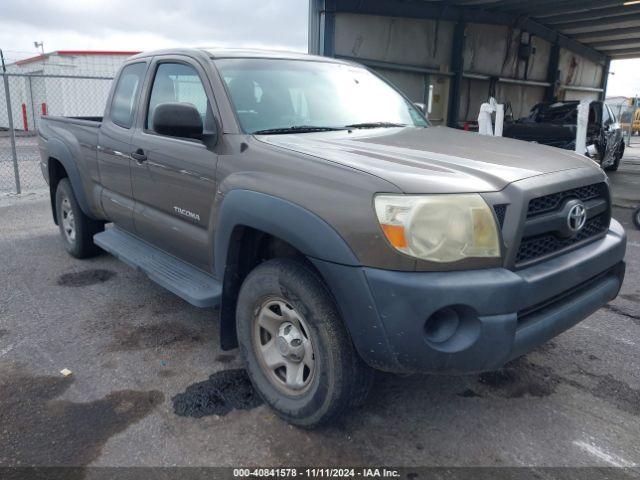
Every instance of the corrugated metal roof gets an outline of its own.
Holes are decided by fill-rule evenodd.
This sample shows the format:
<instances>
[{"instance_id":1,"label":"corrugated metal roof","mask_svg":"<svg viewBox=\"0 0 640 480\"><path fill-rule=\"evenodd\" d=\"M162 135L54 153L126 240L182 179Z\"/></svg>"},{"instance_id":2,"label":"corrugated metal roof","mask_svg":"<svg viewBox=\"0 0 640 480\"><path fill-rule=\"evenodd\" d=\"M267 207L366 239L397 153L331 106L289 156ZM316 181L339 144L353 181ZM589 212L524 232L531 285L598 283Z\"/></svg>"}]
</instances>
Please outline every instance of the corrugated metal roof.
<instances>
[{"instance_id":1,"label":"corrugated metal roof","mask_svg":"<svg viewBox=\"0 0 640 480\"><path fill-rule=\"evenodd\" d=\"M605 54L613 59L634 58L640 57L640 1L626 0L432 0L428 3L467 9L475 9L503 14L507 14L530 19Z\"/></svg>"}]
</instances>

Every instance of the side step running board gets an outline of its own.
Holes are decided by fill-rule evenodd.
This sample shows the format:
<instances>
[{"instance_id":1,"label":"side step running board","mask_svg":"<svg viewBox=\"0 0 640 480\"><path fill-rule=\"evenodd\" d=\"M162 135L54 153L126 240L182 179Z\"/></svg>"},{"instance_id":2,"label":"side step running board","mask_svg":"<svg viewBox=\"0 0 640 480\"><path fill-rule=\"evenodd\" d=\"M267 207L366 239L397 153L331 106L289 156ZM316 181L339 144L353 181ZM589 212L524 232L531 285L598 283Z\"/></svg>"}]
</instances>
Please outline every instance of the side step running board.
<instances>
[{"instance_id":1,"label":"side step running board","mask_svg":"<svg viewBox=\"0 0 640 480\"><path fill-rule=\"evenodd\" d=\"M209 275L118 228L114 227L94 235L94 242L100 247L131 266L143 272L152 280L196 307L213 307L219 304L222 292L222 284L217 280Z\"/></svg>"}]
</instances>

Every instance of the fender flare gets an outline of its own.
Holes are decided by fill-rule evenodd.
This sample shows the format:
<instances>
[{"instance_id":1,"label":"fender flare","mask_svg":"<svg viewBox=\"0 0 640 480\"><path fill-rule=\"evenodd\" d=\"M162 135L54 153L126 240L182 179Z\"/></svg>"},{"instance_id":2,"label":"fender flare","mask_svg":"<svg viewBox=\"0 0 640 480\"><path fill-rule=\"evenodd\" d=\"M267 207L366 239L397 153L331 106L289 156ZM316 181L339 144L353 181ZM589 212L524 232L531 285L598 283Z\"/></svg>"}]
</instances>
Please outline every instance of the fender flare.
<instances>
[{"instance_id":1,"label":"fender flare","mask_svg":"<svg viewBox=\"0 0 640 480\"><path fill-rule=\"evenodd\" d=\"M306 256L344 265L359 266L360 262L351 249L337 231L318 215L298 205L271 195L243 189L235 189L226 194L220 208L215 233L214 251L216 276L223 279L231 239L234 229L239 226L251 227L272 235L290 244Z\"/></svg>"},{"instance_id":2,"label":"fender flare","mask_svg":"<svg viewBox=\"0 0 640 480\"><path fill-rule=\"evenodd\" d=\"M286 241L310 259L325 281L335 300L345 326L362 358L370 365L377 368L397 369L395 358L384 334L384 328L376 312L375 303L371 296L361 263L344 240L333 227L316 214L296 204L267 194L238 189L230 191L222 202L215 232L215 268L217 276L226 284L234 279L226 277L227 257L235 228L239 226L250 227L257 229ZM223 295L220 314L221 326L221 344L223 351L237 347L235 324L235 301L226 303Z\"/></svg>"},{"instance_id":3,"label":"fender flare","mask_svg":"<svg viewBox=\"0 0 640 480\"><path fill-rule=\"evenodd\" d=\"M46 144L46 151L48 152L47 167L47 171L49 168L49 158L53 158L61 163L65 169L73 189L73 192L80 207L85 215L92 217L85 191L82 186L82 181L79 169L69 149L61 140L54 138L49 138ZM51 191L52 202L54 202L55 192ZM55 207L53 203L52 204L55 212Z\"/></svg>"}]
</instances>

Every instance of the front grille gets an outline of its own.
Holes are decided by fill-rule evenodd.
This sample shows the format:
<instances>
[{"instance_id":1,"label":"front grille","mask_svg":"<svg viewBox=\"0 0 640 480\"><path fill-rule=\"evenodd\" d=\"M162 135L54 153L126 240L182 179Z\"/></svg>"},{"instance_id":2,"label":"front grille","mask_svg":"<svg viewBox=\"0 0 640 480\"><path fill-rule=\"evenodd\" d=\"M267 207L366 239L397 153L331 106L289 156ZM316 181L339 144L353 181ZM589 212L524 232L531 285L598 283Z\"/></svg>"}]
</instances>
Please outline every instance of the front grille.
<instances>
[{"instance_id":1,"label":"front grille","mask_svg":"<svg viewBox=\"0 0 640 480\"><path fill-rule=\"evenodd\" d=\"M583 243L604 233L608 230L610 222L609 193L605 183L598 183L550 194L533 199L528 203L527 215L523 228L524 234L517 251L515 261L516 268L531 263L537 260L569 249L579 244ZM593 210L583 228L575 235L568 238L566 230L566 214L564 210L567 202L573 199L578 199L586 205L600 205L599 210ZM539 225L542 220L549 230L540 232L534 225ZM529 237L526 233L528 226L532 232Z\"/></svg>"},{"instance_id":2,"label":"front grille","mask_svg":"<svg viewBox=\"0 0 640 480\"><path fill-rule=\"evenodd\" d=\"M569 247L575 244L602 233L608 229L607 214L602 214L587 221L584 227L575 237L562 239L553 234L546 234L526 239L521 242L516 259L517 264L528 262L537 258L551 254Z\"/></svg>"},{"instance_id":3,"label":"front grille","mask_svg":"<svg viewBox=\"0 0 640 480\"><path fill-rule=\"evenodd\" d=\"M566 200L570 198L577 198L583 201L587 201L593 199L606 196L606 185L603 183L598 183L574 189L543 196L531 200L528 205L527 218L557 210L560 205Z\"/></svg>"},{"instance_id":4,"label":"front grille","mask_svg":"<svg viewBox=\"0 0 640 480\"><path fill-rule=\"evenodd\" d=\"M504 225L504 223L506 215L507 205L505 204L499 204L493 206L494 211L500 227L501 229Z\"/></svg>"}]
</instances>

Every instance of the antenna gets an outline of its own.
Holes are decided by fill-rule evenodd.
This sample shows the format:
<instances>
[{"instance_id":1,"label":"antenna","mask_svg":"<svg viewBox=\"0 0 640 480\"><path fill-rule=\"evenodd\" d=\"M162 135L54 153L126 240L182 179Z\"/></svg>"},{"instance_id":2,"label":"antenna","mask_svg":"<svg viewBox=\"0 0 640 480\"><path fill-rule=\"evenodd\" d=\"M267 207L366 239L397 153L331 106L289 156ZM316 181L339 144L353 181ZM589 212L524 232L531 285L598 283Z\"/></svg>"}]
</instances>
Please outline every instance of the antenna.
<instances>
[{"instance_id":1,"label":"antenna","mask_svg":"<svg viewBox=\"0 0 640 480\"><path fill-rule=\"evenodd\" d=\"M34 47L36 48L40 48L41 50L42 55L44 56L44 42L42 41L34 41Z\"/></svg>"}]
</instances>

